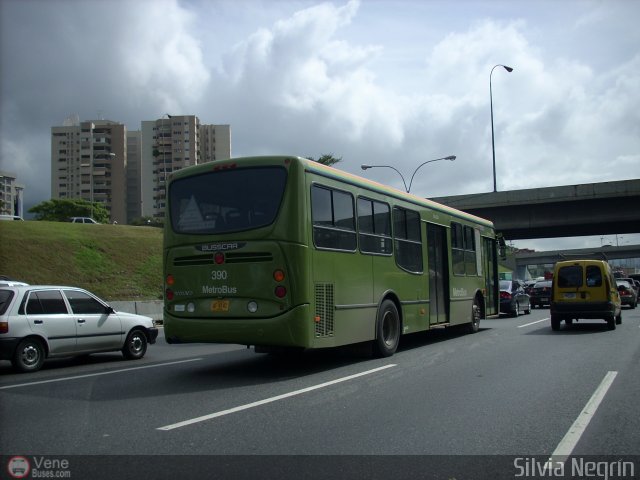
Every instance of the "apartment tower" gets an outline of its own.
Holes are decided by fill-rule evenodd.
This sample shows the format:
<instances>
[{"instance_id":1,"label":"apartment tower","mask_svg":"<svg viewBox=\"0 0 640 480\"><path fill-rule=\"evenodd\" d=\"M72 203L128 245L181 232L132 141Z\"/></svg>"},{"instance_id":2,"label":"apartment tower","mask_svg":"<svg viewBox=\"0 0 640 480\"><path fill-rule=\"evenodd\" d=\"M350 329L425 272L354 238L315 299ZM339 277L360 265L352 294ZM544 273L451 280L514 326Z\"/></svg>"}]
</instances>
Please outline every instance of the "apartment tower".
<instances>
[{"instance_id":1,"label":"apartment tower","mask_svg":"<svg viewBox=\"0 0 640 480\"><path fill-rule=\"evenodd\" d=\"M62 126L52 127L51 146L51 192L52 198L66 199L81 198L91 202L101 202L109 212L111 222L127 223L126 186L126 165L127 159L126 128L123 124L107 120L92 120Z\"/></svg>"}]
</instances>

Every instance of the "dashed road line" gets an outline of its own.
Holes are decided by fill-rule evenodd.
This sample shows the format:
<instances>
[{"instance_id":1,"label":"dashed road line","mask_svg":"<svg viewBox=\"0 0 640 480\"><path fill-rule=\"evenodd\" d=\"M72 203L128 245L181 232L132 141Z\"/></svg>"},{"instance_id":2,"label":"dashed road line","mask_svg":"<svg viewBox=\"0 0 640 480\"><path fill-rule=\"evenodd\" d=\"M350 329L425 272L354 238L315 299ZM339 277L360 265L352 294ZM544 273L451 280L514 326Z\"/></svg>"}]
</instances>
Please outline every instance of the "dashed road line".
<instances>
[{"instance_id":1,"label":"dashed road line","mask_svg":"<svg viewBox=\"0 0 640 480\"><path fill-rule=\"evenodd\" d=\"M0 390L38 385L42 384L66 381L74 380L91 377L106 375L150 368L162 367L165 366L197 361L202 360L202 358L193 358L195 359L190 359L143 366L100 372L69 377L58 378L11 385L0 386Z\"/></svg>"},{"instance_id":2,"label":"dashed road line","mask_svg":"<svg viewBox=\"0 0 640 480\"><path fill-rule=\"evenodd\" d=\"M306 393L326 387L378 372L390 368L397 366L397 364L389 364L384 366L362 372L333 380L316 385L297 390L272 397L209 414L168 425L156 428L158 430L167 431L191 425L209 420L256 407L288 398Z\"/></svg>"}]
</instances>

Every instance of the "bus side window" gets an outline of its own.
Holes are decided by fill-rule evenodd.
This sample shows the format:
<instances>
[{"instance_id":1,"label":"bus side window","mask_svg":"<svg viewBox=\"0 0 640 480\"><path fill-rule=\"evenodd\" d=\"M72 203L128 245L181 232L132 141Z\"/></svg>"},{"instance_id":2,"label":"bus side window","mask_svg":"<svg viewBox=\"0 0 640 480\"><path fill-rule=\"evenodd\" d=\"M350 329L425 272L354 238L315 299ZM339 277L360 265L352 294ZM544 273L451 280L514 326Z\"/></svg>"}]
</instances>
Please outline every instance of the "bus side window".
<instances>
[{"instance_id":1,"label":"bus side window","mask_svg":"<svg viewBox=\"0 0 640 480\"><path fill-rule=\"evenodd\" d=\"M349 193L314 185L311 192L312 200L312 211L313 237L316 247L337 250L342 250L352 252L356 250L357 242L356 237L354 203L352 195Z\"/></svg>"},{"instance_id":2,"label":"bus side window","mask_svg":"<svg viewBox=\"0 0 640 480\"><path fill-rule=\"evenodd\" d=\"M418 212L413 211L398 207L394 207L393 215L394 227L395 252L397 265L403 269L413 273L422 273L423 269L423 263L420 227L420 216Z\"/></svg>"},{"instance_id":3,"label":"bus side window","mask_svg":"<svg viewBox=\"0 0 640 480\"><path fill-rule=\"evenodd\" d=\"M451 243L452 255L453 273L456 275L465 275L465 269L464 246L463 225L452 221L451 226Z\"/></svg>"}]
</instances>

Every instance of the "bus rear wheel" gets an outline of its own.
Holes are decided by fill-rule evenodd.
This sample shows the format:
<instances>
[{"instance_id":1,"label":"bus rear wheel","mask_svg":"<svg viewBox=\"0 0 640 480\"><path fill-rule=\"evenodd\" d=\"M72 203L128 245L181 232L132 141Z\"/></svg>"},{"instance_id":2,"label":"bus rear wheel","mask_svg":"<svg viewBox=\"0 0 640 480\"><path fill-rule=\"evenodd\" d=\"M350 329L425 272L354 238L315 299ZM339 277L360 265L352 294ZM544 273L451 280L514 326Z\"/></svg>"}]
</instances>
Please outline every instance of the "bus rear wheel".
<instances>
[{"instance_id":1,"label":"bus rear wheel","mask_svg":"<svg viewBox=\"0 0 640 480\"><path fill-rule=\"evenodd\" d=\"M475 298L472 305L471 318L471 322L468 327L468 331L471 333L478 333L479 329L481 317L481 312L480 305L477 298Z\"/></svg>"},{"instance_id":2,"label":"bus rear wheel","mask_svg":"<svg viewBox=\"0 0 640 480\"><path fill-rule=\"evenodd\" d=\"M394 354L397 349L399 342L401 326L400 325L400 319L397 307L393 301L387 299L383 301L379 309L376 326L376 338L374 341L374 354L379 357L388 357Z\"/></svg>"}]
</instances>

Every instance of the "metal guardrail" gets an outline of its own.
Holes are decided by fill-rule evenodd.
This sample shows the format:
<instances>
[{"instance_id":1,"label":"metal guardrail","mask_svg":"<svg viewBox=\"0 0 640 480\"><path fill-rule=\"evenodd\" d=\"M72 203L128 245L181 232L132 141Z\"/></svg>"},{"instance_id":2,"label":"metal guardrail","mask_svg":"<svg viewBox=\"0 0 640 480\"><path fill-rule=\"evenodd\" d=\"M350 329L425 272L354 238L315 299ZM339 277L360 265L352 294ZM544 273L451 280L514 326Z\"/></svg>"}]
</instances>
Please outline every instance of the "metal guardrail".
<instances>
[{"instance_id":1,"label":"metal guardrail","mask_svg":"<svg viewBox=\"0 0 640 480\"><path fill-rule=\"evenodd\" d=\"M109 303L115 310L125 312L148 316L157 321L163 321L163 300L151 300L149 301L113 301Z\"/></svg>"}]
</instances>

